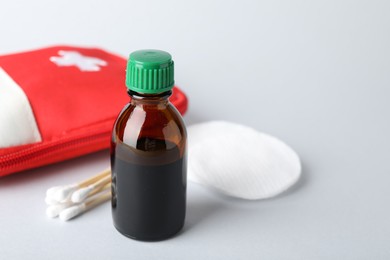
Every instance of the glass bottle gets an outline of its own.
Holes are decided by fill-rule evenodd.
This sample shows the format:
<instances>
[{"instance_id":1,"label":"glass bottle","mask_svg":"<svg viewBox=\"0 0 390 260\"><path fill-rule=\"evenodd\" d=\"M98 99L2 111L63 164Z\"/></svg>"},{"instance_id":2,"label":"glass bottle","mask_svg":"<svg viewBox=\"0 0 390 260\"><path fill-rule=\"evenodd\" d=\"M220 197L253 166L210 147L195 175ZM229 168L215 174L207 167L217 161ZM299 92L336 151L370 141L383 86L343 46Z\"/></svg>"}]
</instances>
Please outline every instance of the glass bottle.
<instances>
[{"instance_id":1,"label":"glass bottle","mask_svg":"<svg viewBox=\"0 0 390 260\"><path fill-rule=\"evenodd\" d=\"M173 73L174 66L170 53L156 50L141 50L131 53L127 66L126 83L131 100L122 111L115 122L112 134L111 147L112 193L112 212L114 225L119 232L133 239L148 241L153 241L166 239L174 235L182 229L184 223L186 207L186 193L187 165L186 150L187 142L186 129L180 114L169 100L174 82Z\"/></svg>"}]
</instances>

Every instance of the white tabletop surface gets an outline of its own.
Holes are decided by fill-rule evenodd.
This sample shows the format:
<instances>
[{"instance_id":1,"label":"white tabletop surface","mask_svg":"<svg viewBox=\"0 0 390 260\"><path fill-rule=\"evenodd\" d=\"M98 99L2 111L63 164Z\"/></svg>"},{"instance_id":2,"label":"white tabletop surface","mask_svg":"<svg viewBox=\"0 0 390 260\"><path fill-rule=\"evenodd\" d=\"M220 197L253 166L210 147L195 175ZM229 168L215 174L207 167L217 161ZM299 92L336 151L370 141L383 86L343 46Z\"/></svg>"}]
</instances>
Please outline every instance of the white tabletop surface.
<instances>
[{"instance_id":1,"label":"white tabletop surface","mask_svg":"<svg viewBox=\"0 0 390 260\"><path fill-rule=\"evenodd\" d=\"M292 146L302 158L303 174L298 184L277 198L258 201L246 201L230 198L193 183L188 184L188 212L184 230L173 239L151 243L134 241L119 234L113 227L109 202L67 223L45 217L44 193L48 187L77 181L92 175L109 164L108 150L0 179L0 259L272 259L390 259L390 8L390 1L74 1L20 1L3 1L0 5L0 54L57 44L70 44L86 46L98 46L125 56L136 49L155 48L169 51L174 56L177 84L189 95L190 107L185 119L188 125L209 120L222 119L244 124L278 137Z\"/></svg>"}]
</instances>

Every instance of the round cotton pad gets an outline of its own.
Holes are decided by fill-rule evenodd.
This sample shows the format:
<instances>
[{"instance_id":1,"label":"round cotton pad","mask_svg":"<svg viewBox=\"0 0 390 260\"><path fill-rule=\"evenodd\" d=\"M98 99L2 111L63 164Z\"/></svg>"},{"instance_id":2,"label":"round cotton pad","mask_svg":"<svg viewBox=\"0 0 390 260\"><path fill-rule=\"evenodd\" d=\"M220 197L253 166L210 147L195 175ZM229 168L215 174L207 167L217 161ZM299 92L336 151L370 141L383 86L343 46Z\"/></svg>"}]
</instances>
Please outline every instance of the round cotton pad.
<instances>
[{"instance_id":1,"label":"round cotton pad","mask_svg":"<svg viewBox=\"0 0 390 260\"><path fill-rule=\"evenodd\" d=\"M294 184L299 179L301 172L301 165L298 155L288 146L283 142L272 136L257 131L249 127L233 123L222 121L212 121L189 126L188 128L189 152L188 169L188 176L190 180L216 189L228 195L235 197L254 200L272 197L284 191Z\"/></svg>"}]
</instances>

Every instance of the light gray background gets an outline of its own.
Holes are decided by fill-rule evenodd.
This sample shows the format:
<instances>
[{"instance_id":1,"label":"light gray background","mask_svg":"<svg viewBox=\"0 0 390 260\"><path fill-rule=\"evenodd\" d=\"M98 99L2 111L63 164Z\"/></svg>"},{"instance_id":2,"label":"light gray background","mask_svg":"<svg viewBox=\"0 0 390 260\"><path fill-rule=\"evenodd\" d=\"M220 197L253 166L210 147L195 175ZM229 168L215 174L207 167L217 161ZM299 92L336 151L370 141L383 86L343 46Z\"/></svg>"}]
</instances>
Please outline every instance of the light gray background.
<instances>
[{"instance_id":1,"label":"light gray background","mask_svg":"<svg viewBox=\"0 0 390 260\"><path fill-rule=\"evenodd\" d=\"M173 54L176 66L176 82L190 97L190 108L185 118L188 124L217 119L222 119L245 124L278 137L290 144L301 156L303 164L303 177L297 185L277 198L253 202L232 199L189 182L187 221L183 232L173 239L156 243L137 242L123 237L112 227L110 207L107 203L68 223L46 218L43 200L46 188L54 185L74 182L94 174L107 166L109 159L106 151L0 179L0 259L296 259L390 259L390 125L389 121L390 111L390 1L110 1L0 1L0 52L5 53L62 43L102 47L125 56L131 51L142 48L155 48L167 50Z\"/></svg>"}]
</instances>

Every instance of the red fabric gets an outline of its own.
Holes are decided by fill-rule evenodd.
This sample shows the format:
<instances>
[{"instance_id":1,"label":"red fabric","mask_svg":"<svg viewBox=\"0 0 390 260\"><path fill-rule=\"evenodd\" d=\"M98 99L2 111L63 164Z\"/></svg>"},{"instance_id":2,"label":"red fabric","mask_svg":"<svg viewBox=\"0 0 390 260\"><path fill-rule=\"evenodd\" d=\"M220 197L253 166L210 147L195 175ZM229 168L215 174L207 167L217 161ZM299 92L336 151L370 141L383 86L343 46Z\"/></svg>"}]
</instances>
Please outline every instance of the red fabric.
<instances>
[{"instance_id":1,"label":"red fabric","mask_svg":"<svg viewBox=\"0 0 390 260\"><path fill-rule=\"evenodd\" d=\"M126 59L99 49L94 49L65 46L58 46L49 48L3 56L0 56L0 65L24 91L30 103L43 141L40 143L0 149L0 176L26 169L51 163L78 156L108 147L111 128L117 116L126 103L130 100L126 92L125 79ZM68 51L76 51L85 56L96 57L107 62L107 66L101 66L99 72L82 71L76 66L59 66L51 61L49 57L58 56L59 50ZM16 162L18 158L15 154L30 150L37 151L43 147L55 147L65 140L70 141L86 138L98 133L105 133L105 138L84 143L67 148L60 152L56 152L36 158L32 156L27 162L23 161L10 166L9 158L14 156ZM183 115L187 108L187 98L176 86L171 97L171 101Z\"/></svg>"}]
</instances>

